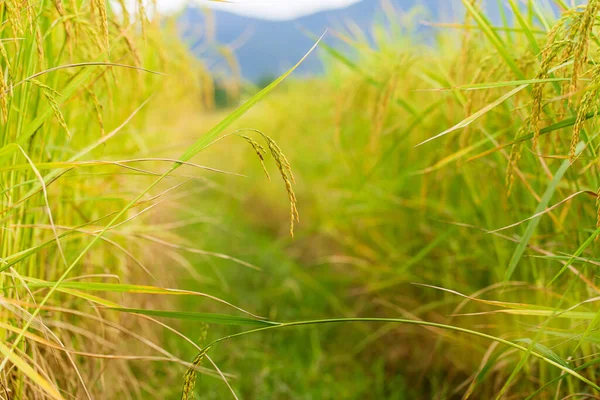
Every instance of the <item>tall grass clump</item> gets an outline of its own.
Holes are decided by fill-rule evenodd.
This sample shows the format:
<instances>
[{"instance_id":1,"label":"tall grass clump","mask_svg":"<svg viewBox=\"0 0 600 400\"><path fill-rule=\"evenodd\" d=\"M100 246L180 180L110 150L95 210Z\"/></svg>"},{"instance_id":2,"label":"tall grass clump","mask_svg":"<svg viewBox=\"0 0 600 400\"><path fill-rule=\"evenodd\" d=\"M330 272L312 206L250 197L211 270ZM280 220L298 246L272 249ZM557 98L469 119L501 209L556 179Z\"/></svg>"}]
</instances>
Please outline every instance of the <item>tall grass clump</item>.
<instances>
[{"instance_id":1,"label":"tall grass clump","mask_svg":"<svg viewBox=\"0 0 600 400\"><path fill-rule=\"evenodd\" d=\"M223 337L203 347L197 362L207 355L226 354L241 362L240 346L264 346L265 336L274 341L273 330L311 324L310 346L295 346L305 331L290 333L274 358L288 357L286 348L306 349L314 358L327 354L306 373L281 371L240 377L239 385L250 398L260 398L263 383L282 396L299 396L326 373L334 392L348 398L593 398L598 396L598 296L600 292L597 273L598 201L598 66L599 2L591 1L574 6L570 2L502 1L494 23L478 1L462 1L467 18L462 23L427 23L431 32L439 32L434 43L420 44L410 23L429 18L419 13L388 12L386 22L374 25L370 34L358 32L354 26L331 34L354 49L348 55L322 44L321 51L328 68L327 77L291 83L255 110L239 127L251 126L268 133L286 132L279 141L295 169L297 182L295 190L304 224L290 243L279 228L286 214L271 200L278 189L257 188L252 180L241 190L238 182L234 190L248 192L241 214L251 228L278 241L284 255L301 266L275 281L280 262L274 260L270 278L261 281L263 296L289 302L263 305L274 317L255 329L238 335L224 330ZM228 148L231 166L247 171L254 169L241 155L247 148ZM258 289L235 280L240 302ZM343 377L349 365L364 373L364 384ZM343 392L345 385L360 390ZM245 334L248 341L233 342ZM257 204L271 204L261 211Z\"/></svg>"},{"instance_id":2,"label":"tall grass clump","mask_svg":"<svg viewBox=\"0 0 600 400\"><path fill-rule=\"evenodd\" d=\"M162 295L202 295L197 293L160 289L172 282L165 278L186 263L172 261L176 239L160 237L151 228L151 208L163 201L187 179L201 179L194 171L171 176L168 184L148 192L148 184L173 164L170 138L183 115L189 112L200 113L212 104L212 82L203 65L188 53L169 21L159 19L151 7L140 1L136 10L126 8L124 1L9 0L0 3L0 188L1 195L0 266L2 293L0 300L0 397L9 399L112 398L161 398L162 379L178 379L184 369L172 365L188 364L162 347L164 338L150 318L133 321L105 308L146 306ZM167 364L163 367L147 368L148 362ZM156 241L163 243L164 249L156 249Z\"/></svg>"}]
</instances>

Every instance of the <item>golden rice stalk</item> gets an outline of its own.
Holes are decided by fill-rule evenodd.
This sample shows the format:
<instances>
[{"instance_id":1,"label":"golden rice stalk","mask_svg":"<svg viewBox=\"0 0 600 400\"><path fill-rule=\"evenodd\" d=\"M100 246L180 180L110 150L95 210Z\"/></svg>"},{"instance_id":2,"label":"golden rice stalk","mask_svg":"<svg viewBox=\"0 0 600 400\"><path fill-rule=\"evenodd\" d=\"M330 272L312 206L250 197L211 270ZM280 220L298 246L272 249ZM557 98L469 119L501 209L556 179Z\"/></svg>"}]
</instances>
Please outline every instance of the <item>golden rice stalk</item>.
<instances>
[{"instance_id":1,"label":"golden rice stalk","mask_svg":"<svg viewBox=\"0 0 600 400\"><path fill-rule=\"evenodd\" d=\"M600 0L589 0L589 1L582 16L582 20L579 26L578 39L574 52L574 63L571 84L571 93L575 92L577 89L579 78L582 74L585 66L588 61L589 43L592 30L593 29L595 20L600 9Z\"/></svg>"},{"instance_id":2,"label":"golden rice stalk","mask_svg":"<svg viewBox=\"0 0 600 400\"><path fill-rule=\"evenodd\" d=\"M97 12L100 19L100 23L102 31L102 36L104 48L108 53L110 49L109 44L109 34L108 19L106 5L105 0L93 0L94 4L94 7Z\"/></svg>"},{"instance_id":3,"label":"golden rice stalk","mask_svg":"<svg viewBox=\"0 0 600 400\"><path fill-rule=\"evenodd\" d=\"M290 235L294 237L294 229L295 223L299 222L299 213L297 207L297 198L292 185L296 182L292 171L291 166L285 155L275 141L267 135L260 131L253 129L246 129L246 131L250 131L258 133L263 137L267 144L267 146L285 184L290 204ZM260 145L251 139L243 136L242 137L251 144L259 156L262 164L263 158L263 154L266 154L266 150ZM255 147L257 145L260 147Z\"/></svg>"},{"instance_id":4,"label":"golden rice stalk","mask_svg":"<svg viewBox=\"0 0 600 400\"><path fill-rule=\"evenodd\" d=\"M39 64L42 70L44 67L44 56L43 41L43 37L39 25L36 29L36 45L38 60Z\"/></svg>"},{"instance_id":5,"label":"golden rice stalk","mask_svg":"<svg viewBox=\"0 0 600 400\"><path fill-rule=\"evenodd\" d=\"M21 23L20 12L15 1L4 1L7 17L7 20L11 27L14 36L17 37L23 35L23 28Z\"/></svg>"},{"instance_id":6,"label":"golden rice stalk","mask_svg":"<svg viewBox=\"0 0 600 400\"><path fill-rule=\"evenodd\" d=\"M0 68L0 109L2 113L2 120L5 124L8 119L8 103L9 87L6 81L6 77L5 77L3 68Z\"/></svg>"},{"instance_id":7,"label":"golden rice stalk","mask_svg":"<svg viewBox=\"0 0 600 400\"><path fill-rule=\"evenodd\" d=\"M77 45L80 35L79 28L79 24L82 19L78 18L79 12L78 0L69 0L69 7L70 12L73 16L71 23L70 23L72 38L71 42L69 42L69 49L71 58L73 54L73 47Z\"/></svg>"},{"instance_id":8,"label":"golden rice stalk","mask_svg":"<svg viewBox=\"0 0 600 400\"><path fill-rule=\"evenodd\" d=\"M70 30L67 27L66 15L67 15L66 11L62 2L62 0L54 0L54 4L55 8L60 16L63 18L63 23L65 24L65 28L68 35Z\"/></svg>"},{"instance_id":9,"label":"golden rice stalk","mask_svg":"<svg viewBox=\"0 0 600 400\"><path fill-rule=\"evenodd\" d=\"M29 3L29 0L25 0L22 6L23 7L26 14L27 19L28 23L28 29L31 35L34 31L34 23L36 15L35 14L35 9L33 5Z\"/></svg>"},{"instance_id":10,"label":"golden rice stalk","mask_svg":"<svg viewBox=\"0 0 600 400\"><path fill-rule=\"evenodd\" d=\"M548 34L547 43L542 52L542 59L536 79L545 79L549 77L549 73L555 60L559 58L558 63L562 62L566 58L570 57L570 52L565 48L569 46L570 41L564 40L573 26L577 26L579 23L577 16L573 19L573 13L565 13L554 26ZM533 103L530 120L530 127L533 133L533 148L536 148L539 140L540 132L540 124L543 106L543 92L545 85L544 83L537 83L533 85L532 93Z\"/></svg>"},{"instance_id":11,"label":"golden rice stalk","mask_svg":"<svg viewBox=\"0 0 600 400\"><path fill-rule=\"evenodd\" d=\"M58 121L61 126L66 132L69 137L71 137L71 135L63 115L55 98L60 96L59 92L37 80L33 79L28 82L30 82L37 86L41 89L44 96L49 103L54 113L55 117Z\"/></svg>"},{"instance_id":12,"label":"golden rice stalk","mask_svg":"<svg viewBox=\"0 0 600 400\"><path fill-rule=\"evenodd\" d=\"M139 67L140 66L142 65L141 57L139 52L137 48L134 44L129 34L125 29L121 29L121 33L127 47L134 60L135 65Z\"/></svg>"},{"instance_id":13,"label":"golden rice stalk","mask_svg":"<svg viewBox=\"0 0 600 400\"><path fill-rule=\"evenodd\" d=\"M103 44L101 39L98 35L96 31L89 23L81 21L83 22L80 24L81 30L85 32L85 34L89 35L89 37L94 44L99 48L97 49L103 50Z\"/></svg>"},{"instance_id":14,"label":"golden rice stalk","mask_svg":"<svg viewBox=\"0 0 600 400\"><path fill-rule=\"evenodd\" d=\"M209 349L209 347L205 348L196 356L191 365L186 372L184 376L184 383L181 400L194 400L195 396L194 393L195 385L197 377L197 369L201 364Z\"/></svg>"},{"instance_id":15,"label":"golden rice stalk","mask_svg":"<svg viewBox=\"0 0 600 400\"><path fill-rule=\"evenodd\" d=\"M265 157L263 157L267 154L267 150L260 144L249 137L244 135L240 135L240 137L246 140L253 148L260 161L262 167L268 179L271 180L270 175L268 171L264 162L265 161Z\"/></svg>"},{"instance_id":16,"label":"golden rice stalk","mask_svg":"<svg viewBox=\"0 0 600 400\"><path fill-rule=\"evenodd\" d=\"M67 13L63 4L62 0L54 0L54 5L63 22L63 24L65 31L66 41L69 47L69 52L72 56L72 43L74 36L72 28L71 22L67 16ZM38 43L38 48L40 45ZM39 53L39 48L38 51Z\"/></svg>"},{"instance_id":17,"label":"golden rice stalk","mask_svg":"<svg viewBox=\"0 0 600 400\"><path fill-rule=\"evenodd\" d=\"M572 138L571 139L569 155L571 162L573 162L576 156L576 148L579 141L581 132L583 129L588 118L587 116L593 109L596 113L598 112L597 105L598 96L600 92L598 88L600 84L600 66L596 66L589 86L596 88L587 91L584 95L577 113L576 121L573 130Z\"/></svg>"},{"instance_id":18,"label":"golden rice stalk","mask_svg":"<svg viewBox=\"0 0 600 400\"><path fill-rule=\"evenodd\" d=\"M97 120L100 127L102 136L104 136L105 133L103 116L102 115L103 111L103 107L98 98L95 92L88 87L87 86L86 90L92 101L94 108Z\"/></svg>"},{"instance_id":19,"label":"golden rice stalk","mask_svg":"<svg viewBox=\"0 0 600 400\"><path fill-rule=\"evenodd\" d=\"M12 73L11 70L12 70L11 66L11 62L9 58L9 56L3 43L0 40L0 55L2 56L2 60L5 62L8 72L8 73L10 77Z\"/></svg>"},{"instance_id":20,"label":"golden rice stalk","mask_svg":"<svg viewBox=\"0 0 600 400\"><path fill-rule=\"evenodd\" d=\"M290 235L294 237L294 226L296 222L299 222L299 213L297 207L297 198L292 186L292 184L296 182L289 163L287 159L277 144L269 137L265 135L272 157L274 158L277 167L284 181L288 195L290 204Z\"/></svg>"},{"instance_id":21,"label":"golden rice stalk","mask_svg":"<svg viewBox=\"0 0 600 400\"><path fill-rule=\"evenodd\" d=\"M142 36L146 38L146 29L147 23L146 12L144 2L144 0L138 0L138 11L141 24L142 32Z\"/></svg>"},{"instance_id":22,"label":"golden rice stalk","mask_svg":"<svg viewBox=\"0 0 600 400\"><path fill-rule=\"evenodd\" d=\"M515 173L522 155L522 143L517 143L512 146L509 158L506 175L507 196L510 196L514 183L516 174ZM524 122L519 129L515 137L516 140L523 135L527 133L527 129L529 126L528 122Z\"/></svg>"}]
</instances>

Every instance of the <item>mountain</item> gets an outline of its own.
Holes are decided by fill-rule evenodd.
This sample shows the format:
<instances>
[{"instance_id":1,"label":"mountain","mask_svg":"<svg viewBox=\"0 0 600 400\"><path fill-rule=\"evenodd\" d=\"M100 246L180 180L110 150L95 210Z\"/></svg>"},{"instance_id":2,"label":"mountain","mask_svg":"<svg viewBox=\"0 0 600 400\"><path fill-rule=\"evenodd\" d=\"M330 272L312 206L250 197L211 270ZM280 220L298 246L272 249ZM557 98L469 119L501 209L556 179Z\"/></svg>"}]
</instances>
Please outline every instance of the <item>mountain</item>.
<instances>
[{"instance_id":1,"label":"mountain","mask_svg":"<svg viewBox=\"0 0 600 400\"><path fill-rule=\"evenodd\" d=\"M223 57L214 49L206 46L206 32L199 33L203 27L214 25L214 35L217 43L228 44L243 42L241 46L236 46L234 53L241 67L241 73L244 78L255 82L260 79L279 75L297 62L314 43L314 39L307 36L306 31L318 37L327 29L344 28L344 23L350 21L361 30L368 33L376 20L384 22L386 18L379 0L363 0L345 8L321 12L289 21L280 21L262 20L238 15L223 11L210 10L208 18L206 11L196 7L187 8L181 15L179 21L183 35L200 57L210 60L214 69L224 66ZM460 5L461 0L386 0L395 10L408 11L419 5L426 11L421 18L429 20L455 20L462 17L464 12ZM311 55L296 73L308 75L320 73L324 69L318 56ZM342 43L330 34L326 40L329 44L339 47ZM427 28L417 20L411 22L422 30ZM496 0L487 0L495 4Z\"/></svg>"}]
</instances>

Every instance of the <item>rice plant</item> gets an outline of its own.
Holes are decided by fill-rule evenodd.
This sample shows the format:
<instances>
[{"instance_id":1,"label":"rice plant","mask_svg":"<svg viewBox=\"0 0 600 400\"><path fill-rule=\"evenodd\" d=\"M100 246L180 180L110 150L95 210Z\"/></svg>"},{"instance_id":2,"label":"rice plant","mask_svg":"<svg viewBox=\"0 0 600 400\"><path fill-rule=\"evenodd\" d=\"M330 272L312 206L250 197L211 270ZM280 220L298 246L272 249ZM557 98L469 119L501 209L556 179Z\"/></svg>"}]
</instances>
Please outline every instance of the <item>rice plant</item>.
<instances>
[{"instance_id":1,"label":"rice plant","mask_svg":"<svg viewBox=\"0 0 600 400\"><path fill-rule=\"evenodd\" d=\"M266 264L267 278L246 283L227 273L240 302L255 304L253 311L272 316L258 327L241 333L224 328L211 328L214 341L202 345L195 362L214 355L222 367L240 371L239 381L231 385L247 398L281 397L394 398L595 398L598 394L597 304L598 171L597 104L598 4L592 1L577 5L557 0L548 8L544 2L499 1L501 22L493 22L479 2L464 0L465 20L450 24L427 23L438 34L435 44L417 42L418 31L406 31L411 21L429 18L415 13L388 14L389 28L374 24L372 42L353 28L331 34L354 49L349 55L321 43L321 54L328 68L326 77L290 82L241 122L239 128L250 126L268 133L286 131L279 141L294 168L298 182L295 191L303 221L291 242L278 227L285 221L275 200L281 189L249 183L235 190L249 193L232 227L244 218L249 230L242 243L263 244L252 256ZM242 146L229 157L238 170L259 172L240 155ZM216 397L224 394L207 380L196 384L196 393ZM191 397L190 370L182 396ZM282 250L275 252L263 242L276 241ZM261 251L279 255L272 261L261 257ZM263 212L255 204L270 203ZM253 303L252 296L265 297Z\"/></svg>"},{"instance_id":2,"label":"rice plant","mask_svg":"<svg viewBox=\"0 0 600 400\"><path fill-rule=\"evenodd\" d=\"M124 1L10 0L0 3L0 191L2 196L0 332L0 397L22 399L103 398L478 398L594 398L598 396L597 238L600 234L597 113L600 91L598 1L575 3L507 0L499 3L499 21L493 20L479 1L463 0L465 18L454 23L438 23L417 11L405 12L386 7L386 20L365 33L353 26L327 34L351 47L347 54L315 39L319 51L328 71L323 77L289 79L300 63L232 110L214 110L212 73L190 53L178 35L176 19L161 19L147 1L128 8ZM421 20L435 41L419 42ZM267 185L271 169L281 176L278 184ZM233 53L222 51L238 75Z\"/></svg>"},{"instance_id":3,"label":"rice plant","mask_svg":"<svg viewBox=\"0 0 600 400\"><path fill-rule=\"evenodd\" d=\"M0 3L0 77L1 151L2 228L0 233L2 286L0 387L5 399L128 397L137 398L153 393L152 375L164 372L148 370L147 379L138 379L140 362L187 364L161 346L161 339L149 320L131 323L105 308L142 305L158 296L171 297L175 295L204 296L200 293L169 290L159 287L159 271L147 264L152 257L140 232L150 225L146 215L182 184L182 177L174 177L168 185L151 193L141 188L177 160L156 157L156 148L170 135L171 121L187 111L201 112L207 103L205 95L212 85L209 74L177 38L177 32L156 18L150 20L140 8L134 13L121 2L56 0L39 2L10 0Z\"/></svg>"}]
</instances>

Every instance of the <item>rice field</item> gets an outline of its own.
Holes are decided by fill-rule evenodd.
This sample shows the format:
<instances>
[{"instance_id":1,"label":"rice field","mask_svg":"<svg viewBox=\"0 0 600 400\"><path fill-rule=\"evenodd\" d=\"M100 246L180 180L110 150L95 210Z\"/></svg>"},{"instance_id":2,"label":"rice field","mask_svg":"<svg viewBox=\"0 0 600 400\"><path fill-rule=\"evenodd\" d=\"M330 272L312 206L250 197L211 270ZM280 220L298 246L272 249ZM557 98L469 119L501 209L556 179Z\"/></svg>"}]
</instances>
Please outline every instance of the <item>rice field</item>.
<instances>
[{"instance_id":1,"label":"rice field","mask_svg":"<svg viewBox=\"0 0 600 400\"><path fill-rule=\"evenodd\" d=\"M0 3L0 191L1 195L0 264L0 399L340 399L592 399L600 397L598 238L600 234L598 110L600 90L599 1L573 2L554 0L551 8L537 1L504 0L484 7L476 0L463 0L464 15L453 23L431 21L423 31L421 10L386 10L386 21L374 22L371 31L329 30L305 56L321 58L327 73L309 78L293 74L299 63L262 89L237 81L230 90L242 89L239 104L225 108L215 107L215 73L180 39L176 18L159 17L153 3L91 0L7 0ZM346 44L347 52L331 46L331 39Z\"/></svg>"}]
</instances>

